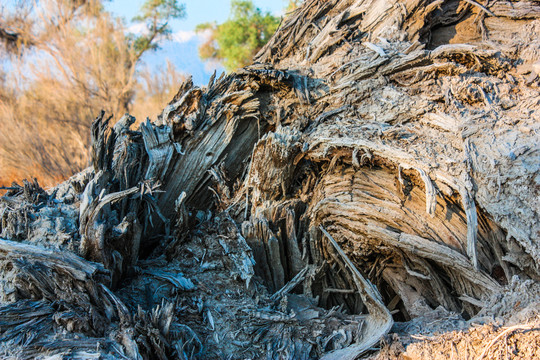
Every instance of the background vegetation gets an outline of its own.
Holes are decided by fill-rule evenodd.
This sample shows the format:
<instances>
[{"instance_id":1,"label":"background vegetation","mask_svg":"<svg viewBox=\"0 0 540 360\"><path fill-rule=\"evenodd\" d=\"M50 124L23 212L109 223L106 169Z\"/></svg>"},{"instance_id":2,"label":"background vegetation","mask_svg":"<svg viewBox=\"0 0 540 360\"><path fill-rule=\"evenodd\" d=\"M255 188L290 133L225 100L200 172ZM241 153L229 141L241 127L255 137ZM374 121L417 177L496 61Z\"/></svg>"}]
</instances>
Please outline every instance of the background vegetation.
<instances>
[{"instance_id":1,"label":"background vegetation","mask_svg":"<svg viewBox=\"0 0 540 360\"><path fill-rule=\"evenodd\" d=\"M154 76L149 69L139 69L142 54L156 48L158 40L170 34L169 19L184 17L184 8L174 0L146 0L136 20L146 28L140 36L128 33L122 20L113 16L104 10L102 2L98 0L44 0L38 2L22 1L0 8L0 36L3 46L0 54L4 61L4 69L0 75L0 182L6 183L13 179L35 176L43 185L51 185L88 166L90 126L94 117L103 109L118 118L126 112L131 112L143 119L145 115L156 114L163 106L165 98L170 98L181 76L171 64ZM144 105L144 113L141 106L134 106L135 102Z\"/></svg>"},{"instance_id":2,"label":"background vegetation","mask_svg":"<svg viewBox=\"0 0 540 360\"><path fill-rule=\"evenodd\" d=\"M88 166L90 130L92 121L102 108L117 119L128 111L140 121L149 116L155 116L174 95L184 77L171 63L159 70L141 66L141 59L144 54L157 48L160 41L171 35L170 20L185 17L185 8L175 0L146 0L134 21L144 28L137 36L128 32L125 22L104 10L103 0L63 0L17 1L4 4L0 1L0 87L0 185L8 185L13 180L35 177L45 186L52 186ZM234 70L248 64L259 49L266 43L278 26L280 19L255 7L251 1L232 0L230 19L222 24L209 23L200 25L198 31L208 31L208 39L200 48L201 58L221 61L227 70ZM289 1L287 10L292 10L300 1Z\"/></svg>"},{"instance_id":3,"label":"background vegetation","mask_svg":"<svg viewBox=\"0 0 540 360\"><path fill-rule=\"evenodd\" d=\"M209 60L217 60L221 62L228 71L233 71L249 64L258 51L265 45L277 29L281 19L254 6L252 2L248 0L232 0L230 18L225 22L221 24L211 23L205 23L198 26L196 30L200 33L207 33L207 41L202 44L199 49L199 54L202 59ZM290 0L286 8L286 12L294 10L301 2L301 0Z\"/></svg>"}]
</instances>

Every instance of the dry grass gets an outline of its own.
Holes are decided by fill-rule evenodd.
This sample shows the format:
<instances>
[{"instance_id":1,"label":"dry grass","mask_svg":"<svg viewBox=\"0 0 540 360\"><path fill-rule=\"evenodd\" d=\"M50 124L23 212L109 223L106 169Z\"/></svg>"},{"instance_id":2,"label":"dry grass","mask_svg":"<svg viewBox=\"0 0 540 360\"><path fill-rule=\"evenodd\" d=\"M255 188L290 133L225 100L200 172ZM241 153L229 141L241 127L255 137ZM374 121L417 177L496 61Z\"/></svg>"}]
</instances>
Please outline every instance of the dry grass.
<instances>
[{"instance_id":1,"label":"dry grass","mask_svg":"<svg viewBox=\"0 0 540 360\"><path fill-rule=\"evenodd\" d=\"M173 98L178 90L179 85L186 80L186 76L178 71L172 63L167 61L167 65L154 71L148 67L142 70L138 74L138 82L135 91L135 96L134 101L129 111L137 120L137 124L143 121L148 117L152 120L156 119L158 114L161 114L164 108Z\"/></svg>"},{"instance_id":2,"label":"dry grass","mask_svg":"<svg viewBox=\"0 0 540 360\"><path fill-rule=\"evenodd\" d=\"M26 178L37 178L42 186L51 186L89 166L90 125L102 109L119 119L125 112L131 112L141 121L148 116L155 116L174 95L174 91L182 77L171 64L157 73L145 69L137 71L141 52L133 46L122 23L105 13L98 17L81 14L62 22L55 17L59 13L56 7L70 4L61 0L41 1L39 23L54 24L54 31L32 39L33 45L22 53L9 59L9 73L0 74L0 186Z\"/></svg>"},{"instance_id":3,"label":"dry grass","mask_svg":"<svg viewBox=\"0 0 540 360\"><path fill-rule=\"evenodd\" d=\"M89 166L89 156L90 126L93 119L103 107L108 110L105 102L76 96L75 89L67 87L62 83L52 80L39 83L15 99L7 100L0 100L0 186L9 184L13 181L20 181L24 178L36 178L44 187L52 186ZM183 77L170 63L167 67L156 73L146 69L140 73L141 77L134 92L134 102L128 105L127 111L135 115L138 121L142 121L148 116L154 119L174 95L178 84L182 81Z\"/></svg>"}]
</instances>

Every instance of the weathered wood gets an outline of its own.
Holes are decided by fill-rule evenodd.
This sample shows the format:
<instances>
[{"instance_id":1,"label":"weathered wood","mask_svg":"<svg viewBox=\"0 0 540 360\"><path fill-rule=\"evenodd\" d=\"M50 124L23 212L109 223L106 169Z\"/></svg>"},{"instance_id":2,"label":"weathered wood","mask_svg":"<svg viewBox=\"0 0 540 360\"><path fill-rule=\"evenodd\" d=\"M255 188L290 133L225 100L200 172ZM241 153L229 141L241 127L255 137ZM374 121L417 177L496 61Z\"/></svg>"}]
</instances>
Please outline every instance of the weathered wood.
<instances>
[{"instance_id":1,"label":"weathered wood","mask_svg":"<svg viewBox=\"0 0 540 360\"><path fill-rule=\"evenodd\" d=\"M2 303L11 303L24 300L38 300L45 301L42 306L58 301L64 302L67 309L73 309L74 313L63 320L64 325L71 329L86 332L90 334L103 334L114 317L118 315L115 308L103 294L101 284L110 285L111 281L111 274L101 264L88 262L70 252L48 250L35 246L0 239L0 256L2 285L1 294ZM80 311L92 314L92 318L78 315ZM11 311L7 307L4 311Z\"/></svg>"},{"instance_id":2,"label":"weathered wood","mask_svg":"<svg viewBox=\"0 0 540 360\"><path fill-rule=\"evenodd\" d=\"M390 313L382 301L382 297L371 283L363 277L338 244L324 228L320 225L320 230L330 242L341 258L345 265L352 274L357 290L368 310L369 314L366 320L366 325L362 332L362 340L353 346L340 350L336 350L325 355L322 359L330 360L337 359L355 359L379 341L381 337L388 333L393 323Z\"/></svg>"},{"instance_id":3,"label":"weathered wood","mask_svg":"<svg viewBox=\"0 0 540 360\"><path fill-rule=\"evenodd\" d=\"M138 130L130 129L134 119L128 115L112 128L102 112L92 126L93 169L47 193L32 182L12 187L0 200L1 235L25 243L0 242L1 283L7 305L0 310L7 320L0 323L1 336L35 357L46 351L59 356L72 346L76 354L138 358L214 358L232 356L308 359L356 358L390 330L393 316L412 328L429 314L434 324L451 311L472 317L499 295L515 274L532 280L540 277L538 185L540 114L538 89L538 7L536 2L412 1L394 3L383 0L309 0L289 15L256 58L256 63L234 73L211 79L207 87L197 87L188 79L156 121L145 121ZM57 329L58 339L47 344L34 338ZM21 325L36 327L28 338L19 331ZM35 315L35 323L26 316L16 320L17 311ZM29 243L59 249L54 253Z\"/></svg>"}]
</instances>

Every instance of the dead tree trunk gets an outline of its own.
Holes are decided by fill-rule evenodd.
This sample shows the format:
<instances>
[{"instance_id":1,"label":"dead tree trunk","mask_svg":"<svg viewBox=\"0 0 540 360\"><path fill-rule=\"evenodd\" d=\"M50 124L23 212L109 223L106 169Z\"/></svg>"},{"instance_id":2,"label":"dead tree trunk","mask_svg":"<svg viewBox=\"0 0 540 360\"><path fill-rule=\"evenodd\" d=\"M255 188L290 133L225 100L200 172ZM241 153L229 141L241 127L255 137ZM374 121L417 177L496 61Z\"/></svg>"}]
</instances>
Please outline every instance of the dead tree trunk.
<instances>
[{"instance_id":1,"label":"dead tree trunk","mask_svg":"<svg viewBox=\"0 0 540 360\"><path fill-rule=\"evenodd\" d=\"M472 318L511 281L540 278L539 222L540 124L540 3L533 1L500 1L483 5L474 1L309 0L287 17L252 65L198 88L187 81L159 118L131 131L132 117L126 116L112 128L102 113L93 125L93 167L45 195L36 185L15 186L1 201L1 237L40 246L0 242L3 313L12 320L17 312L39 312L41 336L50 330L63 331L63 340L24 338L17 332L23 320L0 321L1 338L15 345L23 358L45 353L96 354L137 358L210 358L247 353L248 357L354 359L372 347L391 329L393 321L408 322L440 307ZM47 281L37 279L33 269L40 267L53 274ZM61 248L64 252L47 257L41 247ZM21 253L31 266L26 268L17 257ZM47 220L56 215L62 221Z\"/></svg>"}]
</instances>

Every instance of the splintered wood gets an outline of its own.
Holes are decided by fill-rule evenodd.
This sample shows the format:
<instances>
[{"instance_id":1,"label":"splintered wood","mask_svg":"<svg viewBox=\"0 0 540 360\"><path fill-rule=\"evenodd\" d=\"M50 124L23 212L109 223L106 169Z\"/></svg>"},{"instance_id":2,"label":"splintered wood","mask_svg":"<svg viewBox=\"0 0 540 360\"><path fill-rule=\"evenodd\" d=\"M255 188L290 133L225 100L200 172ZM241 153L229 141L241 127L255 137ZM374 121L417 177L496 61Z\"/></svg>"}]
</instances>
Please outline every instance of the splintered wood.
<instances>
[{"instance_id":1,"label":"splintered wood","mask_svg":"<svg viewBox=\"0 0 540 360\"><path fill-rule=\"evenodd\" d=\"M411 0L396 4L383 0L307 0L287 17L251 65L228 75L212 76L207 86L198 87L188 79L157 119L148 120L133 130L134 118L126 114L114 127L102 112L92 125L92 167L47 192L34 181L9 187L0 200L0 354L3 358L206 359L356 359L360 357L431 357L440 344L444 358L469 356L466 342L451 346L453 331L472 338L484 330L473 325L492 321L509 326L474 353L480 357L502 350L493 343L519 329L536 329L532 322L538 315L540 267L540 177L540 74L540 6L531 1L497 2Z\"/></svg>"}]
</instances>

